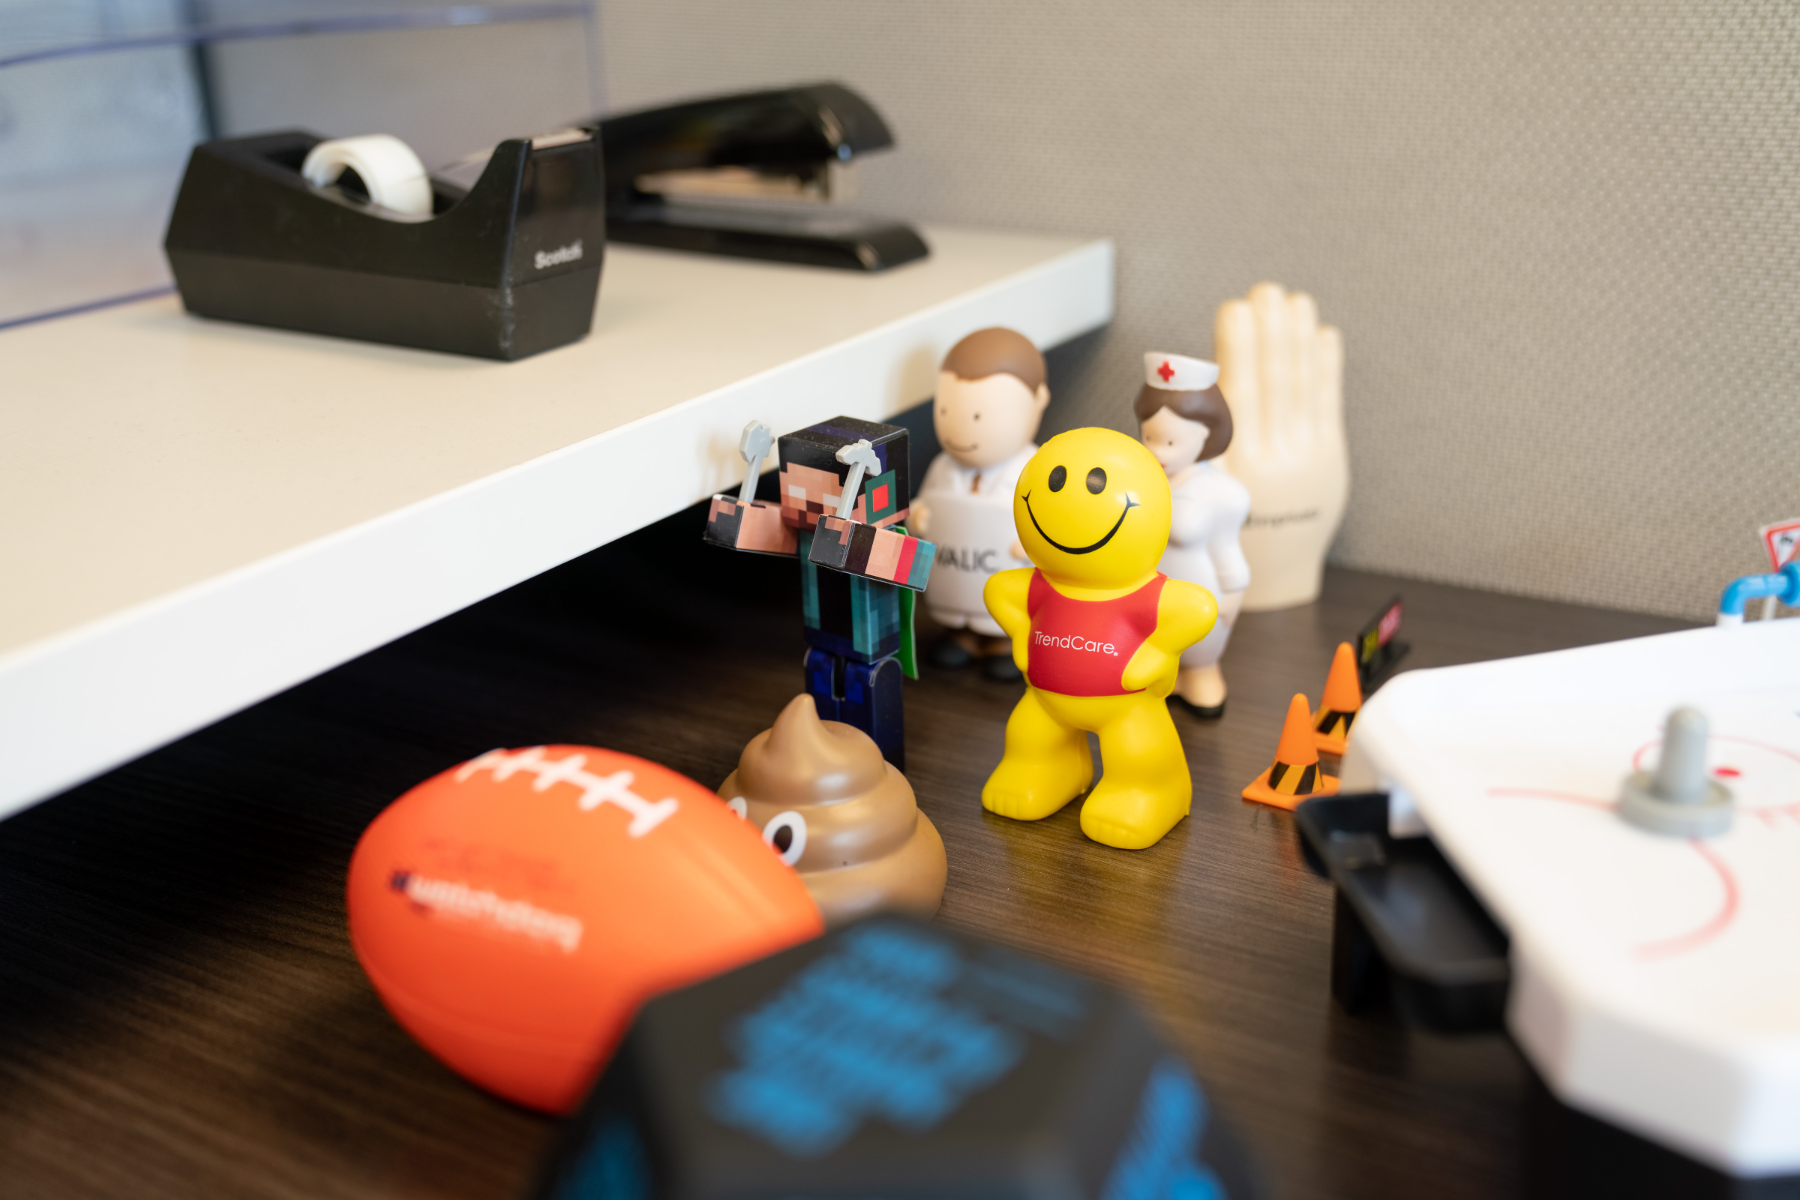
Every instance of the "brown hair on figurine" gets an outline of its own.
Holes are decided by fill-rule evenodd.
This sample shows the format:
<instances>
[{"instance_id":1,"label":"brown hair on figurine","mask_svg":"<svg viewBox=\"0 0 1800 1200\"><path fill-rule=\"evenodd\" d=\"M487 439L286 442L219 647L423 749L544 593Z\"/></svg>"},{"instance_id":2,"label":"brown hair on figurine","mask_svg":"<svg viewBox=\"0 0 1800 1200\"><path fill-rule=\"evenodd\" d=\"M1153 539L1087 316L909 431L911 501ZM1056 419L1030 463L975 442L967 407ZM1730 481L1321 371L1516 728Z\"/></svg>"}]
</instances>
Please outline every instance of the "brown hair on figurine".
<instances>
[{"instance_id":1,"label":"brown hair on figurine","mask_svg":"<svg viewBox=\"0 0 1800 1200\"><path fill-rule=\"evenodd\" d=\"M941 836L917 806L910 784L882 755L872 738L848 724L819 719L813 698L803 693L788 703L771 728L754 737L741 754L738 766L718 791L797 871L831 929L873 912L898 911L928 918L939 909L946 881L946 860Z\"/></svg>"},{"instance_id":2,"label":"brown hair on figurine","mask_svg":"<svg viewBox=\"0 0 1800 1200\"><path fill-rule=\"evenodd\" d=\"M1021 381L1030 392L1035 393L1046 382L1046 367L1042 355L1030 340L1015 331L1001 327L992 327L969 334L953 346L939 368L965 380L975 381L1000 373L1010 374Z\"/></svg>"},{"instance_id":3,"label":"brown hair on figurine","mask_svg":"<svg viewBox=\"0 0 1800 1200\"><path fill-rule=\"evenodd\" d=\"M1206 461L1221 455L1228 447L1233 437L1233 421L1228 403L1218 386L1214 385L1202 391L1172 391L1146 385L1142 387L1134 404L1134 415L1140 423L1148 421L1162 408L1167 408L1177 416L1206 425L1209 433L1197 461Z\"/></svg>"}]
</instances>

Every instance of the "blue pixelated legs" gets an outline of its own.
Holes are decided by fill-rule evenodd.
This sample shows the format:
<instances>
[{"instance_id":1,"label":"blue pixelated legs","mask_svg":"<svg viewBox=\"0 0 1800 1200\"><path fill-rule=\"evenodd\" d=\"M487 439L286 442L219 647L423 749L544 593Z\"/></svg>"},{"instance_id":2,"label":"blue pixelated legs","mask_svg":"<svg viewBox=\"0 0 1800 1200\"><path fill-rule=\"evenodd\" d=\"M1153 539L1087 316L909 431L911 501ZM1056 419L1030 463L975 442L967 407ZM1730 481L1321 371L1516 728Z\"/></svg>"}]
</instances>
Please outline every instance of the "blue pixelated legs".
<instances>
[{"instance_id":1,"label":"blue pixelated legs","mask_svg":"<svg viewBox=\"0 0 1800 1200\"><path fill-rule=\"evenodd\" d=\"M848 660L812 647L805 657L806 691L814 698L820 719L841 721L863 731L875 741L884 758L898 769L904 771L904 733L902 699L903 673L898 659L889 657L866 663Z\"/></svg>"},{"instance_id":2,"label":"blue pixelated legs","mask_svg":"<svg viewBox=\"0 0 1800 1200\"><path fill-rule=\"evenodd\" d=\"M839 691L843 660L822 650L809 647L804 658L805 691L814 698L819 717L823 720L843 720L839 713Z\"/></svg>"},{"instance_id":3,"label":"blue pixelated legs","mask_svg":"<svg viewBox=\"0 0 1800 1200\"><path fill-rule=\"evenodd\" d=\"M902 700L903 671L897 658L887 657L872 663L845 662L843 695L840 704L841 720L862 730L874 740L884 756L897 770L904 771L904 730Z\"/></svg>"}]
</instances>

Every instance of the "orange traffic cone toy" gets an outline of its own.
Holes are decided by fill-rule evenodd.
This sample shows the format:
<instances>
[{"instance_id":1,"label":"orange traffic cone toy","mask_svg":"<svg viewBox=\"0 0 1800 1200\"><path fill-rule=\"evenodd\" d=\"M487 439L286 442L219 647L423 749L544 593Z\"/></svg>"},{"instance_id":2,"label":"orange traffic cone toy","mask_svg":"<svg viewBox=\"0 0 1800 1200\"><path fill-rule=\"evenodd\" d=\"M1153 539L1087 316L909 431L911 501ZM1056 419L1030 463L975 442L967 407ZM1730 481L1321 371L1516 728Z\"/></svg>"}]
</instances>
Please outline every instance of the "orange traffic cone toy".
<instances>
[{"instance_id":1,"label":"orange traffic cone toy","mask_svg":"<svg viewBox=\"0 0 1800 1200\"><path fill-rule=\"evenodd\" d=\"M1349 733L1363 702L1354 652L1349 643L1340 643L1336 649L1325 686L1319 711L1313 717L1314 742L1317 752L1341 757L1345 754Z\"/></svg>"},{"instance_id":2,"label":"orange traffic cone toy","mask_svg":"<svg viewBox=\"0 0 1800 1200\"><path fill-rule=\"evenodd\" d=\"M1339 785L1337 779L1324 776L1320 771L1314 741L1310 707L1304 694L1297 694L1292 698L1273 764L1242 791L1242 798L1291 810L1310 796L1336 794Z\"/></svg>"}]
</instances>

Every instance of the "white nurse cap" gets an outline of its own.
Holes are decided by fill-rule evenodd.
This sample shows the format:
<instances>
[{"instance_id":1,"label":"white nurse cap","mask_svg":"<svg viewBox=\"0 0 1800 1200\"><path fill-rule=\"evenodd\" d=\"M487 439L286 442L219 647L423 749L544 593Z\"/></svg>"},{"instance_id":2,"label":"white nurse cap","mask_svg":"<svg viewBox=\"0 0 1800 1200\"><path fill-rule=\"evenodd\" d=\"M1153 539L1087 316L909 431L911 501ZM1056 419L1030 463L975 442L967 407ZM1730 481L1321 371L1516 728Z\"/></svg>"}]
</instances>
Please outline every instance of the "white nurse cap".
<instances>
[{"instance_id":1,"label":"white nurse cap","mask_svg":"<svg viewBox=\"0 0 1800 1200\"><path fill-rule=\"evenodd\" d=\"M1213 363L1181 355L1151 352L1145 354L1145 379L1148 386L1164 390L1179 391L1203 391L1213 386L1219 378L1219 367Z\"/></svg>"}]
</instances>

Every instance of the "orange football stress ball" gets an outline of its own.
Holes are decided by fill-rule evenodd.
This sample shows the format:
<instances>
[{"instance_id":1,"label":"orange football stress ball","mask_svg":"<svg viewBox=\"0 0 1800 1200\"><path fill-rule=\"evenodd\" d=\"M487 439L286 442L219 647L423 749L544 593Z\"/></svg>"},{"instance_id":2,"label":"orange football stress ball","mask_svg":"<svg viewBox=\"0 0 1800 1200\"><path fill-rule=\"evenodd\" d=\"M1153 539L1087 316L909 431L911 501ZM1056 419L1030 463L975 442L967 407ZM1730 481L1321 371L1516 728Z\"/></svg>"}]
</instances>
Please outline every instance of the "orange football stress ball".
<instances>
[{"instance_id":1,"label":"orange football stress ball","mask_svg":"<svg viewBox=\"0 0 1800 1200\"><path fill-rule=\"evenodd\" d=\"M350 865L347 896L351 941L362 965L391 1014L425 1047L469 1080L519 1104L554 1112L570 1111L614 1049L641 1003L659 992L711 976L822 933L822 920L801 879L709 788L648 760L593 747L552 746L487 753L412 788L381 813L361 838Z\"/></svg>"}]
</instances>

